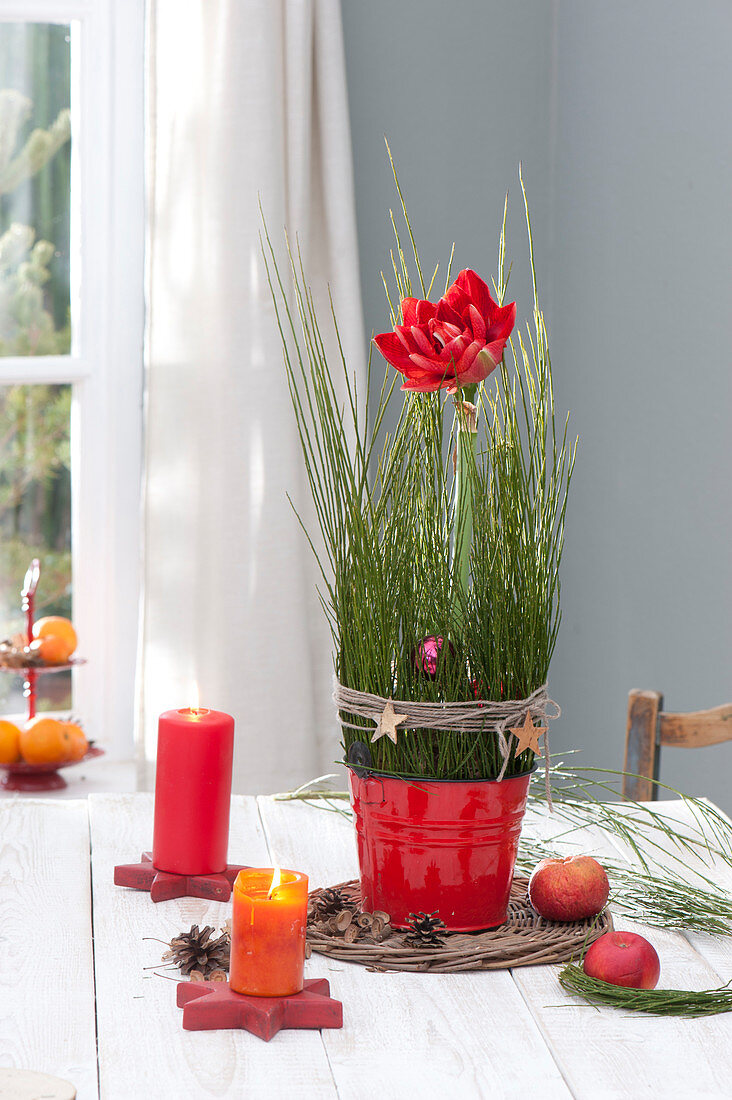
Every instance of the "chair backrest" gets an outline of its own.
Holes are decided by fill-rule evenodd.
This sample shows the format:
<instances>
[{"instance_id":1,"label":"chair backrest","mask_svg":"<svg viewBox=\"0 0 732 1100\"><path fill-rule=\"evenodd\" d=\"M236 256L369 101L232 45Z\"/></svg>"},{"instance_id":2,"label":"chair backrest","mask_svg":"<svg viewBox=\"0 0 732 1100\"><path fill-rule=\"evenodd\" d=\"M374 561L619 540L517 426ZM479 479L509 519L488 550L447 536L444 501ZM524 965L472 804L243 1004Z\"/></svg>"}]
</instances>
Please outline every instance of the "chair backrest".
<instances>
[{"instance_id":1,"label":"chair backrest","mask_svg":"<svg viewBox=\"0 0 732 1100\"><path fill-rule=\"evenodd\" d=\"M661 745L689 748L708 746L732 740L732 703L701 711L684 713L663 712L663 696L659 692L634 690L629 693L624 771L631 774L623 778L623 798L638 801L648 801L658 798L658 789L652 781L658 778Z\"/></svg>"}]
</instances>

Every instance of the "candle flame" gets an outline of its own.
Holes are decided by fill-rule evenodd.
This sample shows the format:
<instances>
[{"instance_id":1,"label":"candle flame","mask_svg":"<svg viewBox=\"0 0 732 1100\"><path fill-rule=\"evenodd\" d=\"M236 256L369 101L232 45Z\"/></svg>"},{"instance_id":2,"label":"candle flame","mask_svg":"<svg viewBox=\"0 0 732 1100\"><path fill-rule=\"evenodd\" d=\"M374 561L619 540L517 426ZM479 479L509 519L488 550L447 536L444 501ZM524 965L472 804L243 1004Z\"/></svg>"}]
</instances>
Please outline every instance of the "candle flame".
<instances>
[{"instance_id":1,"label":"candle flame","mask_svg":"<svg viewBox=\"0 0 732 1100\"><path fill-rule=\"evenodd\" d=\"M190 700L189 711L195 716L197 716L200 710L200 695L198 683L195 679L192 683L190 694Z\"/></svg>"},{"instance_id":2,"label":"candle flame","mask_svg":"<svg viewBox=\"0 0 732 1100\"><path fill-rule=\"evenodd\" d=\"M282 879L280 866L275 866L273 873L272 882L269 889L268 895L268 899L272 898L273 893L281 884Z\"/></svg>"}]
</instances>

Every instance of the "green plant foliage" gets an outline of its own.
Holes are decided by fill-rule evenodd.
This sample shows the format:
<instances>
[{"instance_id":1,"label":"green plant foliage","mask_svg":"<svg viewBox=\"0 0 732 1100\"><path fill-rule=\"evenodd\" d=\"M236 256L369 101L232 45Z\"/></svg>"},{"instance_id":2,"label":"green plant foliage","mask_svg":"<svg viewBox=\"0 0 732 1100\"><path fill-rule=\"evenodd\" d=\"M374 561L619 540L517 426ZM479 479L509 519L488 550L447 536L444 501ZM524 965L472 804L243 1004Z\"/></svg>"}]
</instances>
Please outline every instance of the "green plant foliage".
<instances>
[{"instance_id":1,"label":"green plant foliage","mask_svg":"<svg viewBox=\"0 0 732 1100\"><path fill-rule=\"evenodd\" d=\"M33 105L31 99L12 89L2 89L0 93L0 194L7 194L38 173L71 138L71 115L67 108L62 109L47 130L36 126L23 142L21 138L23 127L32 114Z\"/></svg>"},{"instance_id":2,"label":"green plant foliage","mask_svg":"<svg viewBox=\"0 0 732 1100\"><path fill-rule=\"evenodd\" d=\"M70 482L69 428L71 385L19 385L0 388L0 608L6 612L0 625L6 635L24 627L20 609L20 586L31 559L36 556L42 559L43 567L37 602L38 612L70 615L70 587L71 565L69 514Z\"/></svg>"},{"instance_id":3,"label":"green plant foliage","mask_svg":"<svg viewBox=\"0 0 732 1100\"><path fill-rule=\"evenodd\" d=\"M36 109L30 97L15 88L0 89L0 356L42 356L67 354L71 346L68 314L68 272L55 246L43 236L58 233L67 247L69 194L68 153L72 125L69 110L58 106L69 99L67 27L15 25L6 29L1 46L6 71L10 71L8 51L27 58L20 69L37 99ZM71 614L70 489L69 439L71 387L37 384L0 387L0 626L6 635L23 629L19 591L30 560L37 555L44 565L37 600L37 612Z\"/></svg>"},{"instance_id":4,"label":"green plant foliage","mask_svg":"<svg viewBox=\"0 0 732 1100\"><path fill-rule=\"evenodd\" d=\"M44 288L50 277L48 265L53 256L53 245L43 240L34 243L35 233L31 227L14 223L0 238L0 356L31 356L65 354L70 349L70 325L57 331L51 311L46 308Z\"/></svg>"},{"instance_id":5,"label":"green plant foliage","mask_svg":"<svg viewBox=\"0 0 732 1100\"><path fill-rule=\"evenodd\" d=\"M383 377L371 422L368 398L376 374L369 356L367 395L359 395L342 353L336 366L327 362L321 330L299 255L289 252L295 307L291 307L266 228L265 260L283 341L288 381L320 535L306 531L322 571L321 600L333 632L337 676L345 686L391 698L434 702L525 697L545 682L559 624L559 575L567 494L576 446L567 442L567 424L556 425L545 325L535 297L530 324L510 343L510 360L481 384L456 396L476 402L483 415L478 445L463 446L455 463L452 454L466 433L459 431L463 406L440 393L403 394L390 367ZM496 777L502 765L496 735L410 730L393 743L384 737L372 746L376 770L405 776L462 779ZM398 319L397 299L410 294L413 281L393 216L396 243L392 261L396 293L386 288L393 321ZM425 676L414 657L420 641L429 636L444 638L435 678ZM352 715L344 716L364 729L343 728L344 752L355 739L367 739L373 727ZM429 293L403 201L402 208L422 294ZM495 288L500 302L504 296L505 211ZM532 752L508 763L506 775L521 773L534 762ZM531 230L526 208L532 270Z\"/></svg>"}]
</instances>

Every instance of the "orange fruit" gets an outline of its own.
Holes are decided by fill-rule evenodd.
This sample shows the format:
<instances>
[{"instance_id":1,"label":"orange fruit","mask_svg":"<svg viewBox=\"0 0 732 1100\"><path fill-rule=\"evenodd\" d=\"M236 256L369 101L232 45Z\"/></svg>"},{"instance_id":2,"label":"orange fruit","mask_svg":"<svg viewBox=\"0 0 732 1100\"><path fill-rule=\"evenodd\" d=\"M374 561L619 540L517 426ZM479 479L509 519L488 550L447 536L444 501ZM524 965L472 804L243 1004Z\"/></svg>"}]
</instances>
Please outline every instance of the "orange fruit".
<instances>
[{"instance_id":1,"label":"orange fruit","mask_svg":"<svg viewBox=\"0 0 732 1100\"><path fill-rule=\"evenodd\" d=\"M17 762L20 758L20 753L19 742L21 734L20 728L8 720L0 720L0 764L11 764Z\"/></svg>"},{"instance_id":2,"label":"orange fruit","mask_svg":"<svg viewBox=\"0 0 732 1100\"><path fill-rule=\"evenodd\" d=\"M72 762L76 762L82 759L86 753L88 748L88 741L82 729L78 724L71 722L65 722L63 725L65 730L67 742L68 760Z\"/></svg>"},{"instance_id":3,"label":"orange fruit","mask_svg":"<svg viewBox=\"0 0 732 1100\"><path fill-rule=\"evenodd\" d=\"M53 634L48 634L37 640L33 648L45 663L52 664L63 664L67 662L69 658L68 644L65 639Z\"/></svg>"},{"instance_id":4,"label":"orange fruit","mask_svg":"<svg viewBox=\"0 0 732 1100\"><path fill-rule=\"evenodd\" d=\"M33 638L43 640L52 635L58 640L52 650L57 653L63 653L63 656L43 658L54 663L63 663L72 655L77 646L77 636L71 621L61 616L47 616L36 621L33 626Z\"/></svg>"},{"instance_id":5,"label":"orange fruit","mask_svg":"<svg viewBox=\"0 0 732 1100\"><path fill-rule=\"evenodd\" d=\"M20 753L27 763L35 765L54 765L64 762L68 757L70 740L63 723L56 719L44 716L37 716L29 721L20 733Z\"/></svg>"}]
</instances>

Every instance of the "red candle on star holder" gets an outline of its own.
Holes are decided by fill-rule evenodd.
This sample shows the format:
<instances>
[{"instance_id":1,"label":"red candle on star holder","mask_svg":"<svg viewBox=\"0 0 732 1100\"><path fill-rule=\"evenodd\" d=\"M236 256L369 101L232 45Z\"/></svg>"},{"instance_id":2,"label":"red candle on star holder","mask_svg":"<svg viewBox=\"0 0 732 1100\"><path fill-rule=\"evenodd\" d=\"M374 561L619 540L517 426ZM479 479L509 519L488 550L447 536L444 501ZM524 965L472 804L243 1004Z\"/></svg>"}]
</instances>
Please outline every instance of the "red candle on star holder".
<instances>
[{"instance_id":1,"label":"red candle on star holder","mask_svg":"<svg viewBox=\"0 0 732 1100\"><path fill-rule=\"evenodd\" d=\"M154 813L153 864L158 870L184 875L220 874L227 866L234 731L234 719L228 714L202 708L185 708L164 712L159 719Z\"/></svg>"}]
</instances>

